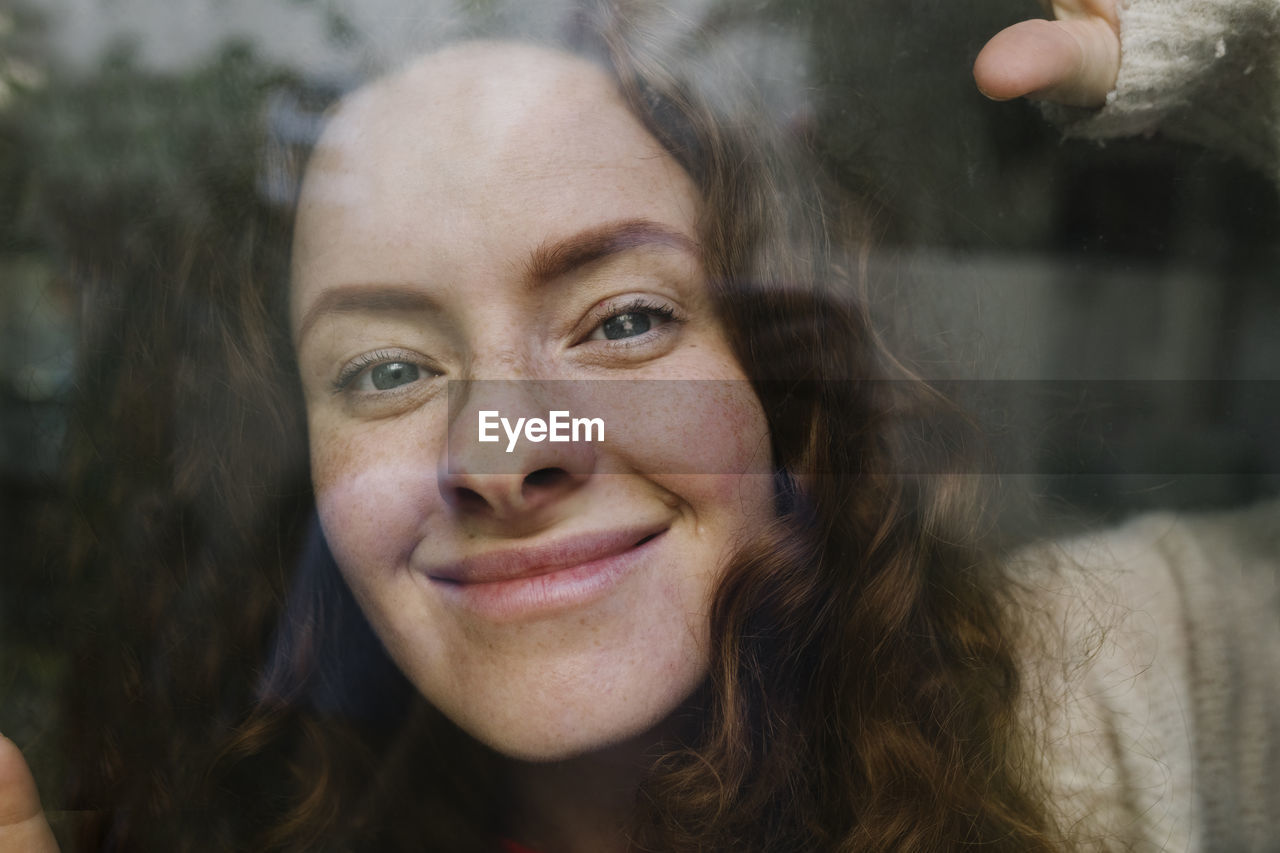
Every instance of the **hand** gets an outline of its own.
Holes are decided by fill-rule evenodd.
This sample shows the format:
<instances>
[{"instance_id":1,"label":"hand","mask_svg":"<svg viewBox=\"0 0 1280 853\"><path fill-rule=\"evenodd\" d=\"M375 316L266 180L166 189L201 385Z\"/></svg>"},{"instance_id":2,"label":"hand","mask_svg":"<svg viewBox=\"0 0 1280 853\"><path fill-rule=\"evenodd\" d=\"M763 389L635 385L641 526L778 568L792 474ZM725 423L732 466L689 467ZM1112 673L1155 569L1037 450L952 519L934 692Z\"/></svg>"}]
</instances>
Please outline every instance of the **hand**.
<instances>
[{"instance_id":1,"label":"hand","mask_svg":"<svg viewBox=\"0 0 1280 853\"><path fill-rule=\"evenodd\" d=\"M1115 85L1120 63L1119 25L1116 0L1058 0L1052 4L1056 21L1029 20L1014 25L996 34L984 47L975 61L973 72L978 88L991 99L1004 100L1024 96L1076 106L1101 106Z\"/></svg>"},{"instance_id":2,"label":"hand","mask_svg":"<svg viewBox=\"0 0 1280 853\"><path fill-rule=\"evenodd\" d=\"M34 780L18 747L6 738L0 735L0 853L57 853L58 847L42 810Z\"/></svg>"}]
</instances>

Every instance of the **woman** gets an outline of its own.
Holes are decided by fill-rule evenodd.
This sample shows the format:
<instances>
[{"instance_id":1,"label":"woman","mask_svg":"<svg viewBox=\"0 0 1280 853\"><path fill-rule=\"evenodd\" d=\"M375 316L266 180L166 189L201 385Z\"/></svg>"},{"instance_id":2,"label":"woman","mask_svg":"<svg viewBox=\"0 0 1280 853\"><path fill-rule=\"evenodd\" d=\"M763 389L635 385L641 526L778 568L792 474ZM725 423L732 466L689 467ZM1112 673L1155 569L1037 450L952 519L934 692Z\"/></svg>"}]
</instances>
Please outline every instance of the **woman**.
<instances>
[{"instance_id":1,"label":"woman","mask_svg":"<svg viewBox=\"0 0 1280 853\"><path fill-rule=\"evenodd\" d=\"M1058 701L1031 665L1050 644L1017 615L1018 588L979 548L955 478L900 477L912 451L890 404L928 405L914 386L902 401L872 380L888 372L862 309L848 299L823 243L844 212L821 224L806 206L817 184L784 145L737 133L609 20L584 27L583 46L600 64L541 48L472 44L441 51L347 99L332 117L309 167L297 213L288 318L305 402L315 509L342 578L413 692L354 715L326 682L333 622L354 618L319 558L305 562L281 615L260 553L290 540L302 501L286 492L271 529L261 531L261 509L225 499L242 467L188 472L194 502L208 499L243 540L191 547L170 541L159 510L158 539L135 547L194 558L163 605L207 584L230 589L247 606L204 672L164 672L193 654L142 662L123 687L135 704L174 702L173 683L190 691L168 710L184 737L144 775L127 766L148 731L88 735L106 765L81 782L86 802L113 808L85 828L90 844L141 847L278 845L467 850L525 843L541 849L934 849L979 843L1023 851L1097 840L1053 799L1059 782L1041 771L1058 732L1024 707L1023 677L1033 705ZM485 413L526 419L564 407L602 418L609 441L561 446L514 435L507 455L470 437ZM255 375L278 354L282 313L247 296L234 303L243 326L225 363ZM16 778L11 834L48 844L24 779ZM980 82L995 95L1071 77L1046 67L995 82L980 64ZM271 658L246 723L243 672L267 639ZM159 612L150 632L183 643L172 613ZM1025 27L991 48L1020 62ZM1086 30L1113 46L1114 29L1104 15ZM1095 94L1110 88L1105 71L1083 86ZM285 413L272 428L283 443L293 427Z\"/></svg>"}]
</instances>

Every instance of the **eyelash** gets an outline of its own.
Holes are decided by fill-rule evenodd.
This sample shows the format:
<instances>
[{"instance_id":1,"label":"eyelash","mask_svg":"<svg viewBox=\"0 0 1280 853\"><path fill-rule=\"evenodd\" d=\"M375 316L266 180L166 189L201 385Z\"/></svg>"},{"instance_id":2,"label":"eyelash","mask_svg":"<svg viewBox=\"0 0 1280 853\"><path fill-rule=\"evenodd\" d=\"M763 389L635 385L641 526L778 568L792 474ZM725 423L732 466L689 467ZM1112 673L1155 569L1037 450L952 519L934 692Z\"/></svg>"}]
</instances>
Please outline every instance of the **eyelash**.
<instances>
[{"instance_id":1,"label":"eyelash","mask_svg":"<svg viewBox=\"0 0 1280 853\"><path fill-rule=\"evenodd\" d=\"M607 320L629 313L647 313L661 318L666 322L682 322L683 318L677 315L676 311L669 305L643 297L638 297L620 305L610 305L597 316L584 342L590 341L592 336ZM636 342L642 341L658 330L651 330L636 336L620 339L598 341L608 345L618 347L632 346Z\"/></svg>"},{"instance_id":2,"label":"eyelash","mask_svg":"<svg viewBox=\"0 0 1280 853\"><path fill-rule=\"evenodd\" d=\"M629 347L646 340L670 322L681 322L682 320L671 306L641 296L620 305L610 306L598 316L585 341L601 327L604 322L615 317L630 313L646 313L661 318L664 322L664 326L629 338L599 341L613 347ZM430 373L435 371L416 357L400 352L385 350L378 350L360 355L344 366L332 384L331 392L338 394L347 391L358 378L369 369L383 363L402 362L413 364Z\"/></svg>"},{"instance_id":3,"label":"eyelash","mask_svg":"<svg viewBox=\"0 0 1280 853\"><path fill-rule=\"evenodd\" d=\"M437 373L434 369L423 363L420 357L412 356L406 353L386 350L380 350L360 355L344 366L332 385L332 391L336 394L346 391L367 370L382 363L401 362L414 365L428 373Z\"/></svg>"}]
</instances>

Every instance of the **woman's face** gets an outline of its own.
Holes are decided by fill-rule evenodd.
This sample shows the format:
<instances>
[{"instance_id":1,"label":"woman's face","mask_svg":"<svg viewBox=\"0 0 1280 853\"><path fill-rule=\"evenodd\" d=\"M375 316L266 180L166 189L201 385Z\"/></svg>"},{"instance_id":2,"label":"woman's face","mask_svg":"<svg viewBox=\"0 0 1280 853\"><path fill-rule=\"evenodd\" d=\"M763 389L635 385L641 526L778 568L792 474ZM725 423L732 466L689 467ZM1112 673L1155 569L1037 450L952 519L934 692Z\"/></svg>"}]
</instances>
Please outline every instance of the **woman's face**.
<instances>
[{"instance_id":1,"label":"woman's face","mask_svg":"<svg viewBox=\"0 0 1280 853\"><path fill-rule=\"evenodd\" d=\"M297 220L292 297L293 327L307 402L313 476L321 525L346 580L394 660L429 701L478 739L511 756L535 760L571 757L640 735L663 721L697 687L706 672L708 604L718 578L734 549L772 517L773 492L766 423L713 310L696 236L700 201L690 179L628 111L607 75L583 61L529 46L476 44L438 53L348 99L331 121L308 170ZM553 408L603 420L605 441L510 441L499 418L546 417ZM497 443L478 442L480 412L495 412Z\"/></svg>"}]
</instances>

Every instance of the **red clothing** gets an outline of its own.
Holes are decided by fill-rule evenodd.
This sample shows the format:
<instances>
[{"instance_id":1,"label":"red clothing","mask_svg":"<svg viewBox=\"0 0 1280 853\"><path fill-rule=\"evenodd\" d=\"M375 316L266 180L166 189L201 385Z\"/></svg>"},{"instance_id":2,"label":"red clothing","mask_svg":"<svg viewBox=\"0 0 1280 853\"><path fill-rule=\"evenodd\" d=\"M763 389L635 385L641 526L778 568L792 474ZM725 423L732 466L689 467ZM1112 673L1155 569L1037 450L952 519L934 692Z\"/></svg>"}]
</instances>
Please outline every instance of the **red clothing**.
<instances>
[{"instance_id":1,"label":"red clothing","mask_svg":"<svg viewBox=\"0 0 1280 853\"><path fill-rule=\"evenodd\" d=\"M539 853L516 842L504 839L501 843L504 853Z\"/></svg>"}]
</instances>

